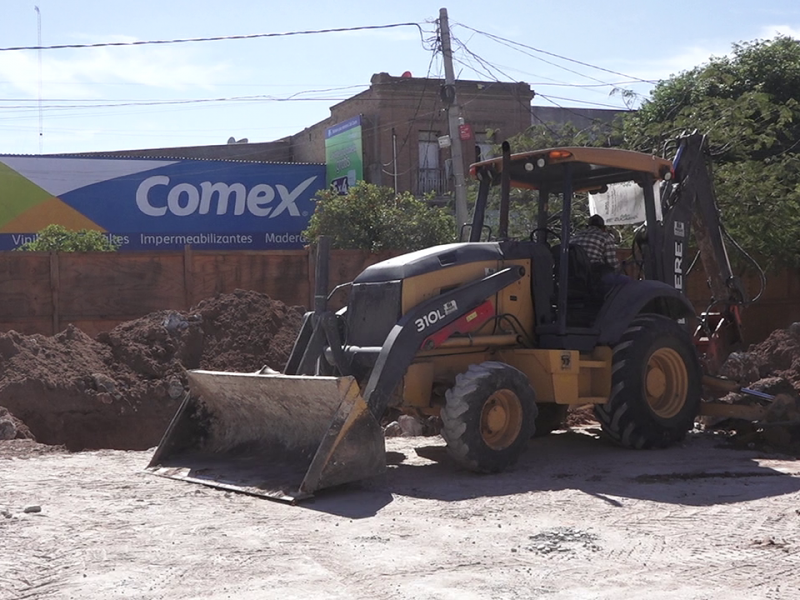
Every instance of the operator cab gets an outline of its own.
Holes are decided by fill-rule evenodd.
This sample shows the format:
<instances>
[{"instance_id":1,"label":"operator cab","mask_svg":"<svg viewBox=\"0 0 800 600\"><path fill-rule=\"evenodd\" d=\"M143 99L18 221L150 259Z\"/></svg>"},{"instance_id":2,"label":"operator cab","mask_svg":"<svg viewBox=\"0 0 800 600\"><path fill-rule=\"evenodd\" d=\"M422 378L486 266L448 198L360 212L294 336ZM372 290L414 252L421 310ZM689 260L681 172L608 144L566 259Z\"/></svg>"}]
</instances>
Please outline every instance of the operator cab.
<instances>
[{"instance_id":1,"label":"operator cab","mask_svg":"<svg viewBox=\"0 0 800 600\"><path fill-rule=\"evenodd\" d=\"M471 176L479 181L479 190L472 222L469 228L469 242L480 242L484 228L484 217L490 188L500 186L501 194L498 240L508 240L509 197L511 187L538 191L536 227L526 243L547 247L553 258L552 276L554 291L547 302L551 309L547 321L543 323L539 316L534 334L541 348L591 348L598 340L597 320L607 298L583 248L570 242L570 225L575 194L583 192L597 193L608 191L610 185L626 182L636 182L643 190L647 226L656 223L656 201L654 183L672 178L672 163L668 160L632 151L604 148L568 147L527 152L511 155L508 143L503 143L503 156L473 164L470 169ZM644 270L655 274L664 269L652 254L648 259L653 263ZM548 286L532 281L534 297L546 292ZM549 208L553 199L560 200L561 208L557 214L550 215ZM659 227L647 227L657 237ZM532 257L540 252L530 252Z\"/></svg>"}]
</instances>

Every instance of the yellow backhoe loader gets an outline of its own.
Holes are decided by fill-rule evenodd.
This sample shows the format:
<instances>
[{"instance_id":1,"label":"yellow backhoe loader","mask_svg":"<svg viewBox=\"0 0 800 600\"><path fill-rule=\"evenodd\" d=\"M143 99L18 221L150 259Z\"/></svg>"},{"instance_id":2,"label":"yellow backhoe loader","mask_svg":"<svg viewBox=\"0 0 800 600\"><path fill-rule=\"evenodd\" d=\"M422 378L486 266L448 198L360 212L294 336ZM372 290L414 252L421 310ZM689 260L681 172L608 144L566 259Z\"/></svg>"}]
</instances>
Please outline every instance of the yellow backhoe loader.
<instances>
[{"instance_id":1,"label":"yellow backhoe loader","mask_svg":"<svg viewBox=\"0 0 800 600\"><path fill-rule=\"evenodd\" d=\"M701 409L701 391L729 346L740 338L739 308L748 302L741 284L731 271L722 236L703 136L695 134L678 138L675 161L620 149L568 147L513 154L505 143L501 157L474 164L470 169L480 186L468 241L420 250L367 267L351 284L346 307L338 312L327 311L326 252L319 252L315 309L307 314L284 372L237 373L192 371L188 374L190 392L166 432L147 469L155 474L288 501L304 499L320 489L381 474L386 464L381 419L390 407L417 415L440 415L449 453L461 467L478 472L499 472L515 462L530 440L557 427L570 405L591 404L606 436L623 447L663 448L683 438ZM605 290L580 246L570 243L573 195L580 192L604 192L622 183L636 188L643 204L647 227L637 237L638 274ZM698 316L685 295L686 258L692 230L719 311L700 314L696 336L690 329ZM509 191L513 186L538 191L538 225L524 240L508 240ZM501 187L500 221L495 241L481 241L490 187ZM558 213L550 214L551 199L560 199Z\"/></svg>"}]
</instances>

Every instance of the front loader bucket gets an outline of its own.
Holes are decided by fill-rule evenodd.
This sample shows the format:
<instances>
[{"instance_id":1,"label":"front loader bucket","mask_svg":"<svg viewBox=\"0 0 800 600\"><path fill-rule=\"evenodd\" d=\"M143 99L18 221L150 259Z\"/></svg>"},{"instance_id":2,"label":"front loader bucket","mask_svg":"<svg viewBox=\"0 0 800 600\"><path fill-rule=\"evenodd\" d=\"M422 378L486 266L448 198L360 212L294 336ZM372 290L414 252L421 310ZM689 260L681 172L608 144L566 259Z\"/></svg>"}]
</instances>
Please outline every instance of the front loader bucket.
<instances>
[{"instance_id":1,"label":"front loader bucket","mask_svg":"<svg viewBox=\"0 0 800 600\"><path fill-rule=\"evenodd\" d=\"M359 388L353 377L293 376L276 374L216 372L195 370L188 372L189 393L168 428L146 470L158 475L286 501L293 501L308 497L320 489L366 478L385 471L385 443L382 431L360 394Z\"/></svg>"}]
</instances>

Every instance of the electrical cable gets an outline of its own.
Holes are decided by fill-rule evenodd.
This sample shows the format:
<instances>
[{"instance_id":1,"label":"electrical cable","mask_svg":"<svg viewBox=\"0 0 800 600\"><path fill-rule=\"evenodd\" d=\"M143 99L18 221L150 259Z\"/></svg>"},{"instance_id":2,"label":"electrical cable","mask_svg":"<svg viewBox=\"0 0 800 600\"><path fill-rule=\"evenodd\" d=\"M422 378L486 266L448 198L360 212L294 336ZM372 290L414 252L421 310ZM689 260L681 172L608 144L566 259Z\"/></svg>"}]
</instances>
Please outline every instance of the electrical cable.
<instances>
[{"instance_id":1,"label":"electrical cable","mask_svg":"<svg viewBox=\"0 0 800 600\"><path fill-rule=\"evenodd\" d=\"M485 69L486 73L496 81L500 81L498 77L491 72L492 69L504 76L508 80L514 79L488 60L484 59L467 47L465 43L458 38L454 36L453 41L457 43L467 54L471 56ZM571 112L577 116L578 113L557 103L554 99L559 99L564 100L597 106L603 108L608 108L618 110L627 110L621 107L597 102L586 101L543 94L536 92L536 96L540 96L560 109ZM457 61L473 69L472 70L480 75L482 73L463 61L459 60ZM597 124L605 124L601 119L591 119ZM532 116L536 119L536 116L529 105L526 109L531 112ZM551 128L547 127L551 134L555 134ZM579 115L584 118L584 115Z\"/></svg>"},{"instance_id":2,"label":"electrical cable","mask_svg":"<svg viewBox=\"0 0 800 600\"><path fill-rule=\"evenodd\" d=\"M416 121L424 98L433 64L436 55L438 51L438 46L433 46L431 49L431 58L429 62L425 78L424 79L423 88L416 106L413 117L410 119L408 128L399 149L395 152L399 155L404 150L410 136L412 129L411 124ZM390 176L394 177L406 174L408 172L400 173L387 172L385 168L394 163L394 156L393 160L382 164L381 171ZM431 113L431 120L432 122L435 113ZM438 41L438 35L435 41ZM388 131L386 128L384 131Z\"/></svg>"},{"instance_id":3,"label":"electrical cable","mask_svg":"<svg viewBox=\"0 0 800 600\"><path fill-rule=\"evenodd\" d=\"M164 40L154 40L127 42L112 42L85 44L67 44L47 46L25 46L0 48L0 52L13 51L36 50L79 49L109 47L120 47L150 45L157 45L216 41L239 40L307 35L385 29L411 26L417 28L422 39L423 30L420 24L415 22L408 22L383 25L363 26L344 28L335 28L316 30L308 30L274 33L249 34L226 36L218 36L199 38L191 38Z\"/></svg>"},{"instance_id":4,"label":"electrical cable","mask_svg":"<svg viewBox=\"0 0 800 600\"><path fill-rule=\"evenodd\" d=\"M519 97L515 97L526 113L530 114L533 118L538 120L542 126L546 128L550 134L555 136L558 134L550 127L551 126L536 115L529 104L524 104ZM465 43L456 37L453 37L453 41L461 48L463 48L466 52L488 68L493 66L492 64L467 48ZM511 78L500 69L495 69L500 73L510 80ZM501 83L499 79L495 75L493 78L495 82ZM462 62L461 64L467 64Z\"/></svg>"},{"instance_id":5,"label":"electrical cable","mask_svg":"<svg viewBox=\"0 0 800 600\"><path fill-rule=\"evenodd\" d=\"M658 81L643 79L574 59L527 45L499 36L470 27L461 23L456 23L460 26L498 42L504 42L504 45L510 45L517 46L556 58L605 72L637 81L643 83L654 84ZM590 79L594 78L565 68L557 64L551 63L544 61L552 65L577 74Z\"/></svg>"},{"instance_id":6,"label":"electrical cable","mask_svg":"<svg viewBox=\"0 0 800 600\"><path fill-rule=\"evenodd\" d=\"M554 101L554 99L561 100L605 108L617 110L629 110L631 109L608 104L565 97L537 93L537 97L542 97L560 108L564 108Z\"/></svg>"}]
</instances>

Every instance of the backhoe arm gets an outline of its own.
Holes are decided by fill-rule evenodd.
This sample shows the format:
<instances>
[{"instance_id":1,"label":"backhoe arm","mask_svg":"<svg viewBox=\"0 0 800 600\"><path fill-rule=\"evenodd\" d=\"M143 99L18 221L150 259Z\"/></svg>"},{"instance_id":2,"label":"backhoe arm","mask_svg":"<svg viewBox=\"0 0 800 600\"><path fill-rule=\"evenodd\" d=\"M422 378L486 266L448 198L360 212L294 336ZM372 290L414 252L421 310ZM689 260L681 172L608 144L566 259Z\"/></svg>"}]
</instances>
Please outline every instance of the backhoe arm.
<instances>
[{"instance_id":1,"label":"backhoe arm","mask_svg":"<svg viewBox=\"0 0 800 600\"><path fill-rule=\"evenodd\" d=\"M732 346L742 341L742 326L739 309L749 301L740 279L733 273L723 237L723 231L709 161L706 136L694 133L680 137L674 162L675 178L670 194L664 199L663 213L664 233L664 272L675 274L675 286L685 291L684 270L687 258L689 230L693 230L696 243L712 295L708 313L701 315L701 327L698 331L701 354L706 354L707 371L714 373L727 356Z\"/></svg>"}]
</instances>

